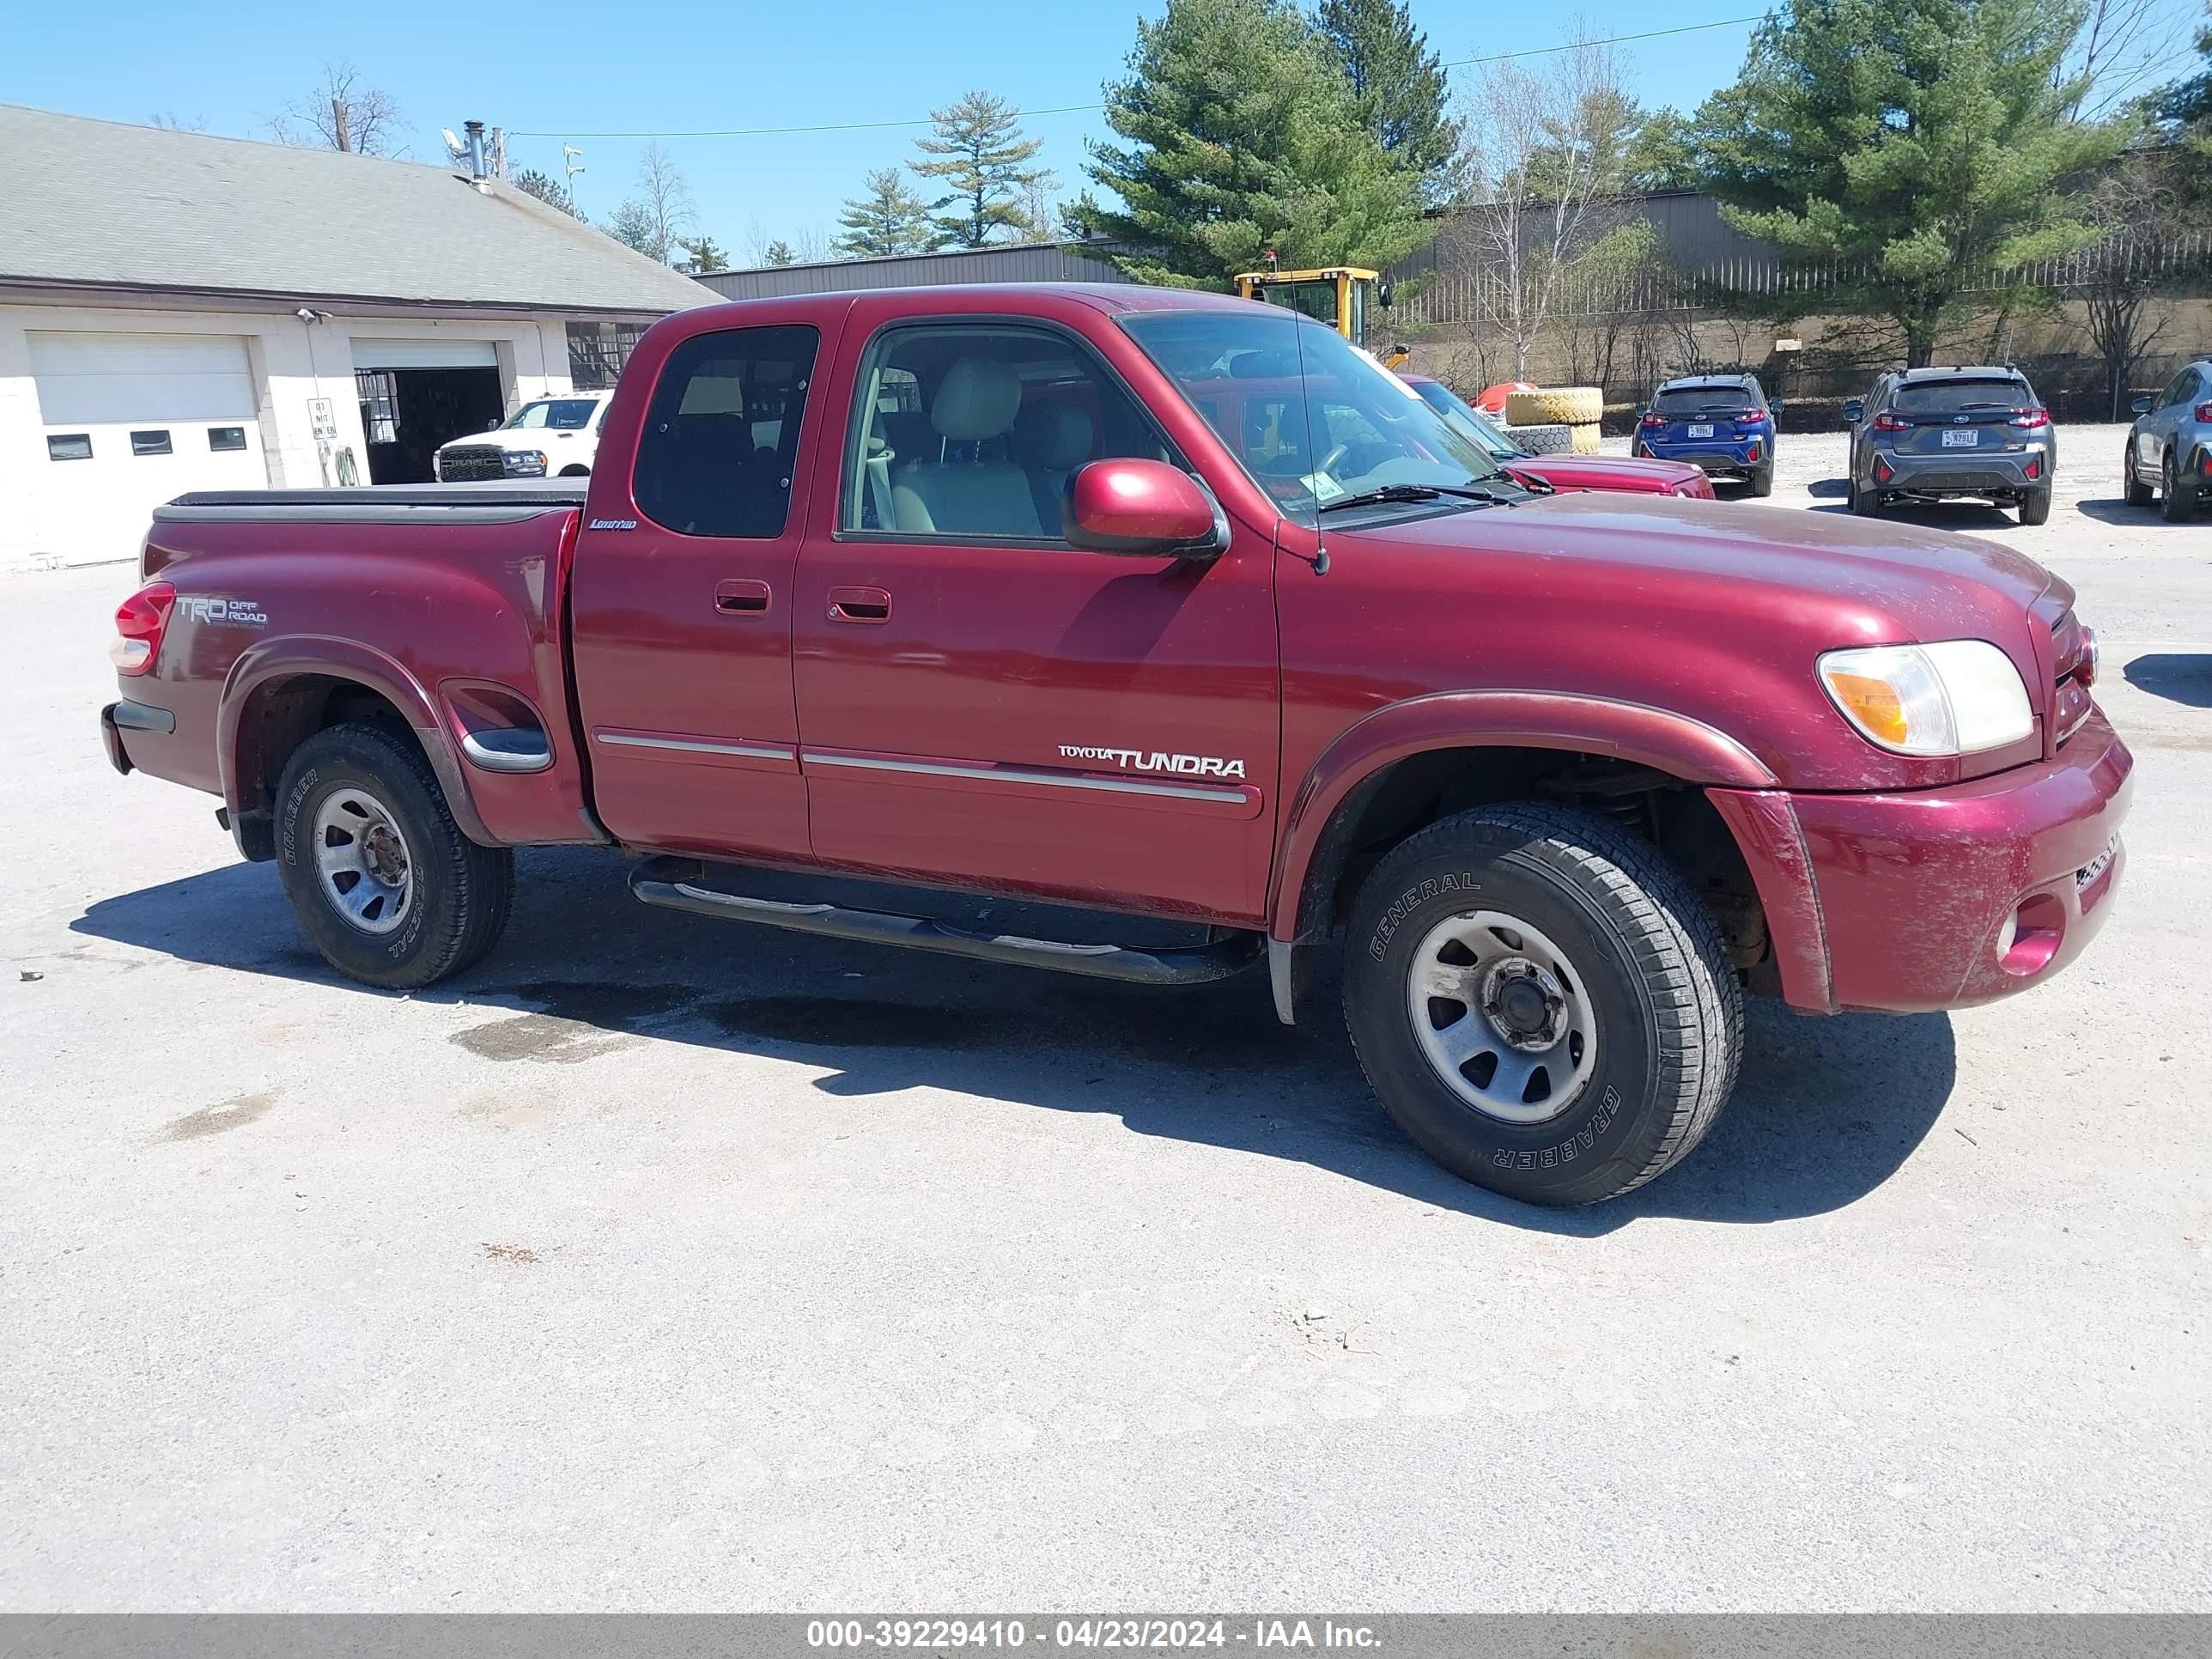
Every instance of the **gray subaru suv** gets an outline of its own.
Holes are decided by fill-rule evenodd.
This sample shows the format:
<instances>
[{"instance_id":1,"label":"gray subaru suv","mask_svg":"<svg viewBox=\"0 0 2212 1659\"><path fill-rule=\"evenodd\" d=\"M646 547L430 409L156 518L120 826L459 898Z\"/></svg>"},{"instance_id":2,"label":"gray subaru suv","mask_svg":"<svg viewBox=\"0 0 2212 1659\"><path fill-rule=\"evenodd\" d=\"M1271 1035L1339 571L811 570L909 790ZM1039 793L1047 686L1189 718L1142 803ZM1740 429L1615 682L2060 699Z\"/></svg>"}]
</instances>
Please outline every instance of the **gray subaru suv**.
<instances>
[{"instance_id":1,"label":"gray subaru suv","mask_svg":"<svg viewBox=\"0 0 2212 1659\"><path fill-rule=\"evenodd\" d=\"M1850 503L1854 514L1874 514L1889 503L1975 497L2017 507L2022 525L2041 525L2048 520L2057 449L2051 417L2023 374L2009 366L1930 368L1884 373L1866 398L1846 400L1842 411L1850 428Z\"/></svg>"},{"instance_id":2,"label":"gray subaru suv","mask_svg":"<svg viewBox=\"0 0 2212 1659\"><path fill-rule=\"evenodd\" d=\"M2212 493L2212 358L2186 365L2156 397L2136 398L2132 407L2136 416L2129 435L2123 474L2125 501L2133 506L2150 506L2154 489L2162 499L2164 516L2171 521L2186 521L2205 495Z\"/></svg>"}]
</instances>

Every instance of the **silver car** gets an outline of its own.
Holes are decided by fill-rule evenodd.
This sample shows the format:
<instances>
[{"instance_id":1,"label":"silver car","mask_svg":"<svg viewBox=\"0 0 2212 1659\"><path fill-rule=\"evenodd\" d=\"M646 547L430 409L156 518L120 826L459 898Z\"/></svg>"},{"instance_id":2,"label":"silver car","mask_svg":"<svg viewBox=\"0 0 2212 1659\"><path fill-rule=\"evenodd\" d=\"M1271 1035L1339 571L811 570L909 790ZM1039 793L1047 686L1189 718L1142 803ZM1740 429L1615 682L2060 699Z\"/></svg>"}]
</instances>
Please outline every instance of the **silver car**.
<instances>
[{"instance_id":1,"label":"silver car","mask_svg":"<svg viewBox=\"0 0 2212 1659\"><path fill-rule=\"evenodd\" d=\"M2212 490L2212 358L2186 365L2158 395L2134 400L2135 420L2127 441L2123 474L2124 499L2132 506L2150 506L2155 490L2168 521L2182 522L2192 516L2201 495Z\"/></svg>"},{"instance_id":2,"label":"silver car","mask_svg":"<svg viewBox=\"0 0 2212 1659\"><path fill-rule=\"evenodd\" d=\"M2009 366L1921 368L1880 375L1868 398L1846 400L1842 411L1851 428L1849 495L1852 512L1869 515L1895 501L1930 501L1967 496L2017 507L2022 525L2043 525L2050 515L2057 449L2051 416L2022 374Z\"/></svg>"}]
</instances>

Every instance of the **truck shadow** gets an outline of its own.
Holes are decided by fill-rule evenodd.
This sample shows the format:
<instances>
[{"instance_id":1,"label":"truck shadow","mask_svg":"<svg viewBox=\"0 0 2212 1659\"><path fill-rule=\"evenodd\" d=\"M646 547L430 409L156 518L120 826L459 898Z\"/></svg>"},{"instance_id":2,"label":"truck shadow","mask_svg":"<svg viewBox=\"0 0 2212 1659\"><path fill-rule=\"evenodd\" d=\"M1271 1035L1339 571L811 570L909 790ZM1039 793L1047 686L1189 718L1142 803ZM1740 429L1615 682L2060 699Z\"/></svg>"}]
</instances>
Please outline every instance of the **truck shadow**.
<instances>
[{"instance_id":1,"label":"truck shadow","mask_svg":"<svg viewBox=\"0 0 2212 1659\"><path fill-rule=\"evenodd\" d=\"M2127 683L2152 695L2197 708L2212 708L2212 653L2154 653L2138 655L2126 663L2123 672Z\"/></svg>"},{"instance_id":2,"label":"truck shadow","mask_svg":"<svg viewBox=\"0 0 2212 1659\"><path fill-rule=\"evenodd\" d=\"M486 964L415 1000L483 1010L489 1018L447 1039L480 1060L525 1066L600 1063L610 1094L622 1088L620 1054L643 1037L768 1057L822 1069L813 1086L846 1098L933 1087L1047 1110L1114 1113L1133 1132L1310 1164L1440 1208L1567 1237L1602 1236L1644 1216L1752 1224L1814 1215L1845 1206L1881 1185L1937 1121L1956 1075L1953 1030L1945 1017L1801 1019L1767 1002L1753 1005L1744 1073L1733 1105L1686 1164L1633 1195L1590 1210L1556 1212L1500 1198L1450 1177L1406 1141L1373 1100L1346 1041L1332 984L1319 988L1310 1023L1288 1030L1275 1021L1263 974L1168 993L688 918L635 904L605 854L551 848L522 855L522 899L506 940ZM238 864L92 903L73 931L211 965L388 998L337 977L299 935L271 870Z\"/></svg>"}]
</instances>

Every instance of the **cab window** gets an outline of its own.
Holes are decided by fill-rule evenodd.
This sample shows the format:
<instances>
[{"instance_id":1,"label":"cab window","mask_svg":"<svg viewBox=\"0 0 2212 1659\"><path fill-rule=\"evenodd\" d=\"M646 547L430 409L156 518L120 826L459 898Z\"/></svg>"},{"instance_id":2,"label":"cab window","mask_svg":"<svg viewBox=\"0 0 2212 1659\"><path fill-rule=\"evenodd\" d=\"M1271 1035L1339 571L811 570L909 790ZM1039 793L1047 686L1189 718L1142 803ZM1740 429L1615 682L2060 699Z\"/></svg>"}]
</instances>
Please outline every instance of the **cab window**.
<instances>
[{"instance_id":1,"label":"cab window","mask_svg":"<svg viewBox=\"0 0 2212 1659\"><path fill-rule=\"evenodd\" d=\"M657 524L687 534L767 539L781 536L786 527L799 439L818 343L818 331L809 325L783 325L721 331L695 337L672 351L655 387L638 447L632 482L639 508Z\"/></svg>"},{"instance_id":2,"label":"cab window","mask_svg":"<svg viewBox=\"0 0 2212 1659\"><path fill-rule=\"evenodd\" d=\"M844 532L886 534L916 539L1060 541L1062 496L1074 471L1092 460L1120 457L1176 461L1156 427L1085 346L1056 331L1014 324L947 324L896 325L873 340L860 367L845 461L841 525Z\"/></svg>"}]
</instances>

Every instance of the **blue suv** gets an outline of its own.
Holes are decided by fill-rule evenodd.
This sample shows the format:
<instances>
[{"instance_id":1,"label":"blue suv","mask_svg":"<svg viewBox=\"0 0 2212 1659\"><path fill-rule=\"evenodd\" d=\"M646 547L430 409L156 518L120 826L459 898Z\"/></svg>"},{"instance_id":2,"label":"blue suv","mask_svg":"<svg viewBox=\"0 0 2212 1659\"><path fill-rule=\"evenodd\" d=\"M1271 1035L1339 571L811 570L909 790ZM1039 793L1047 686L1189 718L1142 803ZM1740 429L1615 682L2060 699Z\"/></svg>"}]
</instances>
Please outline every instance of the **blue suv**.
<instances>
[{"instance_id":1,"label":"blue suv","mask_svg":"<svg viewBox=\"0 0 2212 1659\"><path fill-rule=\"evenodd\" d=\"M1631 447L1633 456L1692 462L1711 476L1747 478L1754 496L1770 496L1773 486L1777 404L1770 404L1757 378L1747 374L1710 374L1682 377L1661 384L1641 414Z\"/></svg>"}]
</instances>

